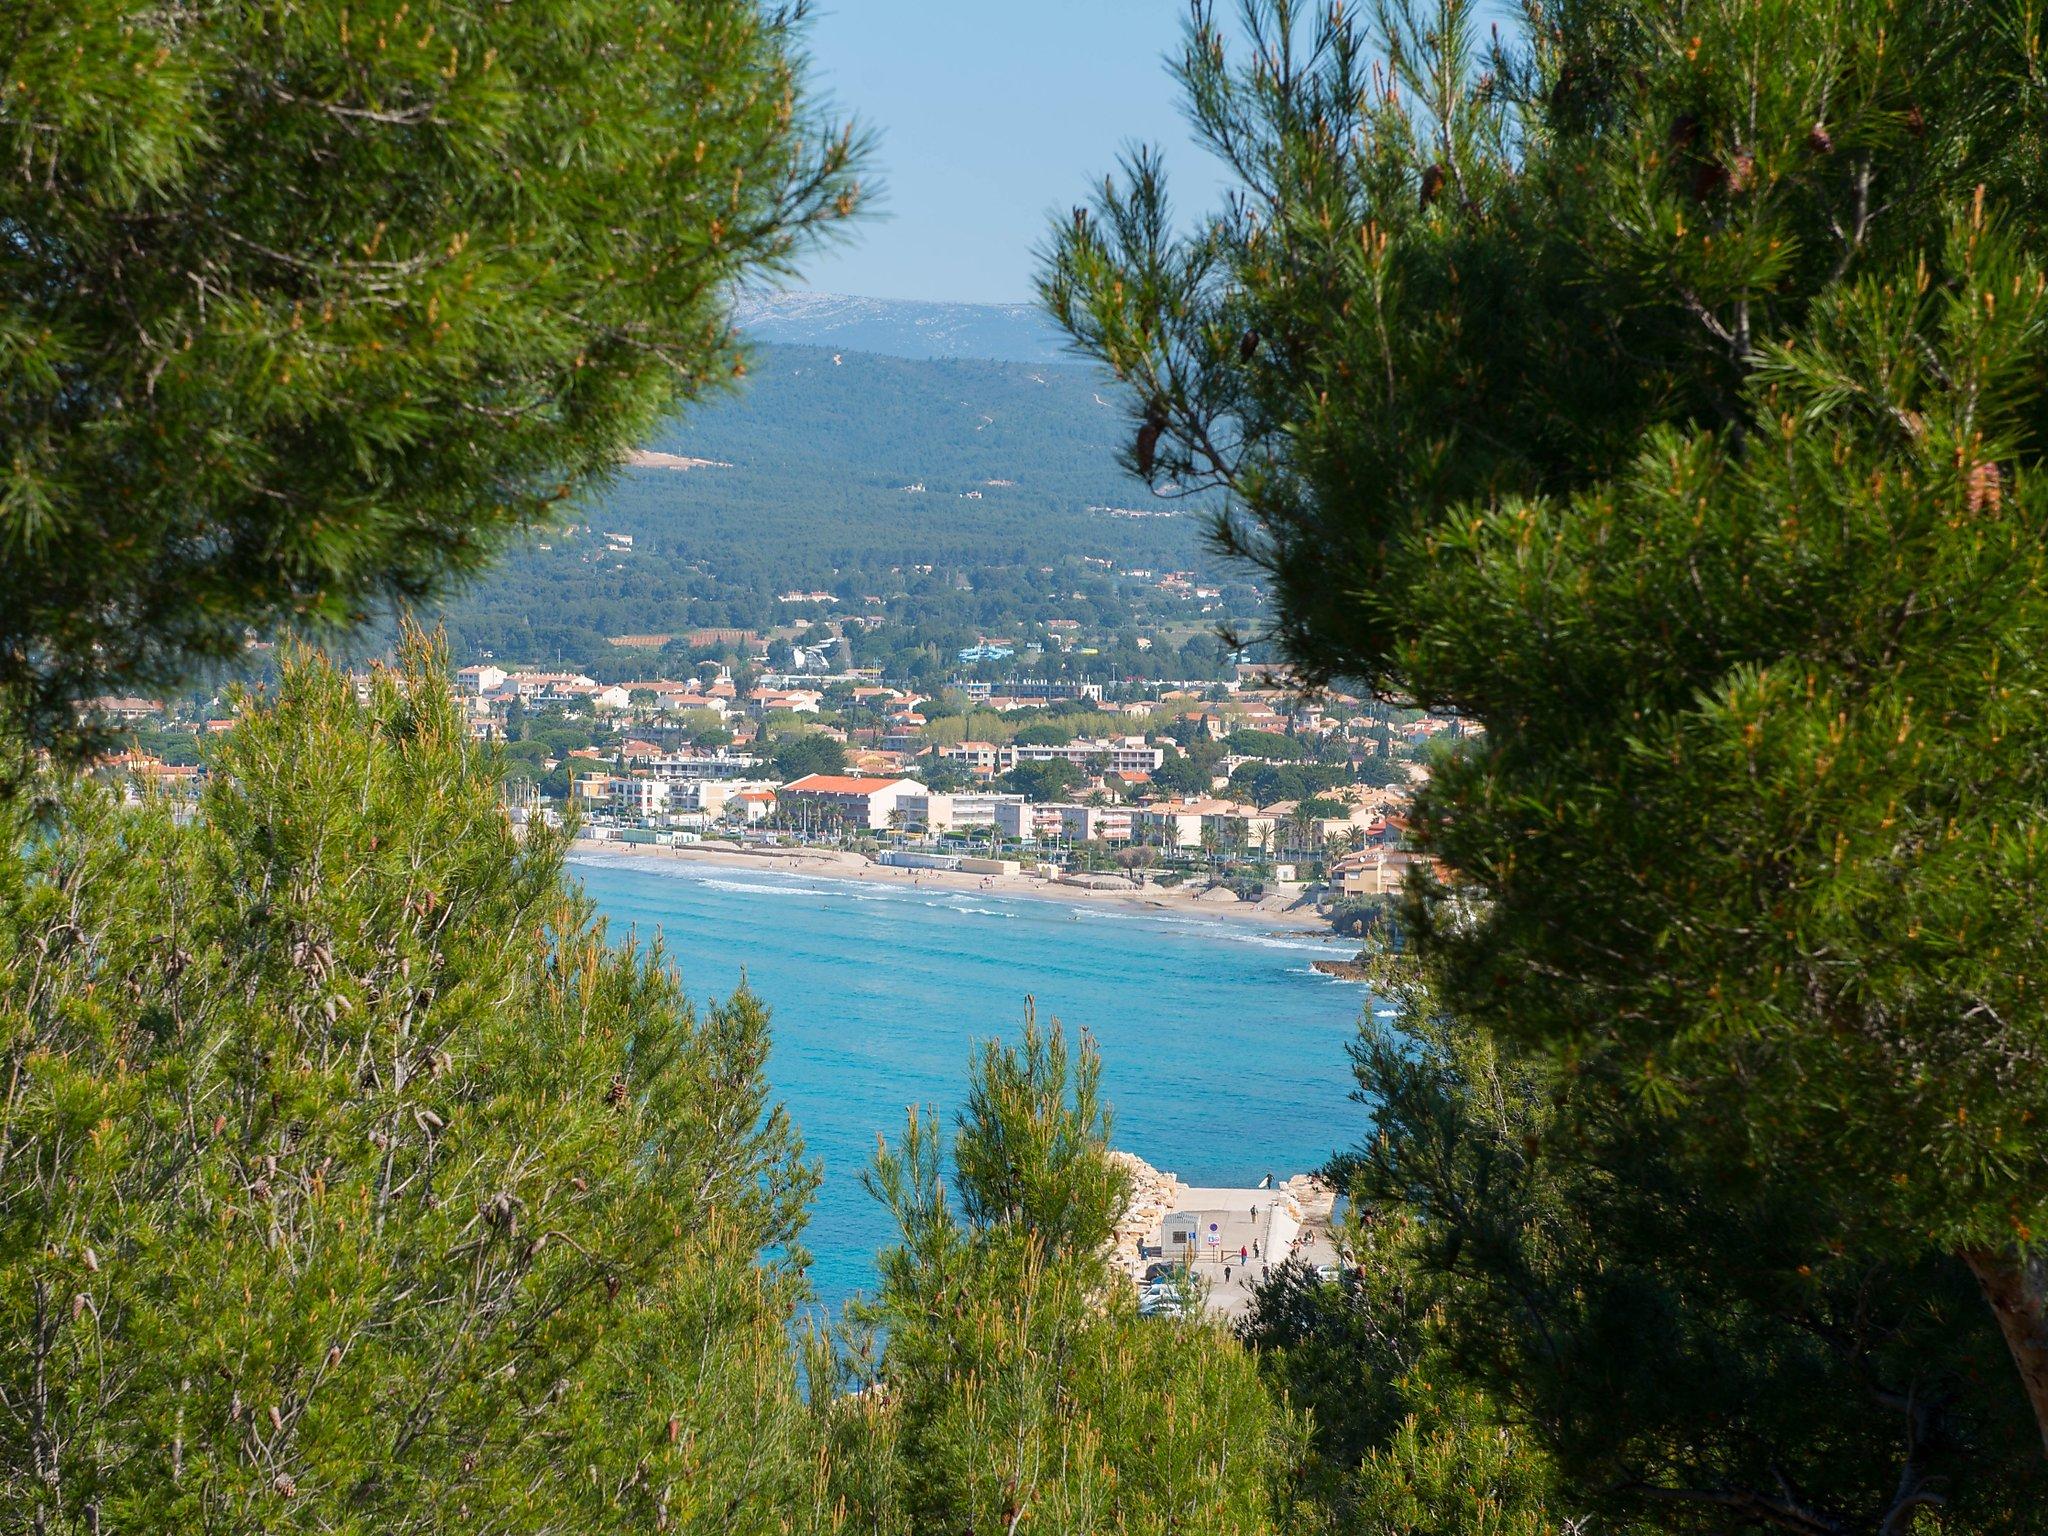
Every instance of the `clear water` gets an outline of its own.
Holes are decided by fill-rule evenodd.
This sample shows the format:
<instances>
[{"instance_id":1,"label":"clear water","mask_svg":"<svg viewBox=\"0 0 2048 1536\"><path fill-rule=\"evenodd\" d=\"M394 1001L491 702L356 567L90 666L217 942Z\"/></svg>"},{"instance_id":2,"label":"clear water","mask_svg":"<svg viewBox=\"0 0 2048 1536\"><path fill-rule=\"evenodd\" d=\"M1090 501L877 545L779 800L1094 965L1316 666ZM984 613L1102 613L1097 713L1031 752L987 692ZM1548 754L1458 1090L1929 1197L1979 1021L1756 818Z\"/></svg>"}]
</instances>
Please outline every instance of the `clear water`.
<instances>
[{"instance_id":1,"label":"clear water","mask_svg":"<svg viewBox=\"0 0 2048 1536\"><path fill-rule=\"evenodd\" d=\"M896 1136L908 1104L935 1105L949 1117L961 1100L970 1050L977 1042L1018 1031L1028 996L1073 1034L1086 1025L1101 1046L1117 1144L1196 1185L1243 1186L1312 1169L1365 1133L1367 1112L1350 1100L1347 1049L1367 994L1310 969L1311 960L1350 952L1309 934L1270 934L1251 922L1175 917L1027 897L900 887L705 865L664 857L602 857L576 863L575 872L623 940L628 926L662 931L694 996L727 994L743 975L773 1011L772 1081L824 1171L806 1235L819 1301L832 1308L873 1279L872 1256L893 1238L888 1218L858 1181L879 1133Z\"/></svg>"}]
</instances>

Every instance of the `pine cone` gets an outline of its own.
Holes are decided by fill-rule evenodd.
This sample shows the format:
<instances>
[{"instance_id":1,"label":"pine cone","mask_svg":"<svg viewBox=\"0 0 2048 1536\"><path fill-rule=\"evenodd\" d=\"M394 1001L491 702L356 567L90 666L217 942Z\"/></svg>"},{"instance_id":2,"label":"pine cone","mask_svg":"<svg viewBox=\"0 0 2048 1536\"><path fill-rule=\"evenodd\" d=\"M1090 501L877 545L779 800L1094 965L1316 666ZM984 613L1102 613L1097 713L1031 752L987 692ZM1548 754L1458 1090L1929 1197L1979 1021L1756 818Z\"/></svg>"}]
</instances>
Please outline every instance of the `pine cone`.
<instances>
[{"instance_id":1,"label":"pine cone","mask_svg":"<svg viewBox=\"0 0 2048 1536\"><path fill-rule=\"evenodd\" d=\"M605 1093L605 1101L612 1109L619 1109L625 1105L628 1095L627 1085L622 1076L615 1076Z\"/></svg>"},{"instance_id":2,"label":"pine cone","mask_svg":"<svg viewBox=\"0 0 2048 1536\"><path fill-rule=\"evenodd\" d=\"M1823 124L1816 122L1810 131L1807 140L1808 146L1815 154L1824 155L1831 153L1834 147L1833 139Z\"/></svg>"},{"instance_id":3,"label":"pine cone","mask_svg":"<svg viewBox=\"0 0 2048 1536\"><path fill-rule=\"evenodd\" d=\"M1422 210L1427 210L1440 194L1447 180L1447 174L1443 166L1433 163L1422 172L1420 183L1419 205Z\"/></svg>"},{"instance_id":4,"label":"pine cone","mask_svg":"<svg viewBox=\"0 0 2048 1536\"><path fill-rule=\"evenodd\" d=\"M1149 480L1155 464L1157 443L1165 428L1164 414L1155 406L1139 429L1136 440L1135 451L1137 466L1140 476Z\"/></svg>"}]
</instances>

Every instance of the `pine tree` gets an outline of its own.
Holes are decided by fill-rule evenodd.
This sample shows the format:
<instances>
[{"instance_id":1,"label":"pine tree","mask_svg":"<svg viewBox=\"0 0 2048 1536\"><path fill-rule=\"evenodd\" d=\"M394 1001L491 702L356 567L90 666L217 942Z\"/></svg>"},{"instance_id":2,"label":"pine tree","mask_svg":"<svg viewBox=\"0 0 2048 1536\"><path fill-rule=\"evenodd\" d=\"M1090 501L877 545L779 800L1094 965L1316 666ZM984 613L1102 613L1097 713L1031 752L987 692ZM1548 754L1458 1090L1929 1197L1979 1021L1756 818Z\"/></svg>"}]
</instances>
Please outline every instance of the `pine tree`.
<instances>
[{"instance_id":1,"label":"pine tree","mask_svg":"<svg viewBox=\"0 0 2048 1536\"><path fill-rule=\"evenodd\" d=\"M54 0L11 8L0 51L0 467L0 724L36 743L78 746L76 707L100 693L171 689L200 663L235 658L252 630L352 625L381 602L438 592L610 470L666 410L723 384L741 367L724 306L736 280L782 273L817 234L854 210L860 145L822 116L800 70L800 7L741 0L551 0L545 7L432 0L301 0L291 5Z\"/></svg>"},{"instance_id":2,"label":"pine tree","mask_svg":"<svg viewBox=\"0 0 2048 1536\"><path fill-rule=\"evenodd\" d=\"M2048 1037L2039 918L2048 499L2038 483L2043 348L2042 15L2032 4L1571 0L1532 5L1525 43L1481 50L1462 0L1376 17L1252 0L1235 49L1202 7L1180 71L1197 126L1237 172L1242 196L1190 238L1175 235L1157 162L1144 157L1058 233L1045 294L1075 336L1136 387L1132 467L1158 482L1234 491L1225 541L1272 572L1280 642L1310 680L1340 675L1466 716L1484 729L1421 796L1416 824L1450 880L1417 891L1405 929L1451 1017L1544 1054L1594 1121L1631 1119L1691 1179L1769 1189L1816 1245L1906 1275L1929 1265L1972 1276L2018 1367L2008 1400L2048 1433ZM1907 1492L1920 1469L1910 1404L1898 1407L1896 1456ZM1904 1520L1942 1497L1921 1487Z\"/></svg>"},{"instance_id":3,"label":"pine tree","mask_svg":"<svg viewBox=\"0 0 2048 1536\"><path fill-rule=\"evenodd\" d=\"M1128 1194L1125 1174L1108 1156L1109 1119L1092 1042L1071 1050L1059 1025L1044 1030L1028 1015L1017 1047L991 1043L981 1052L950 1154L938 1119L913 1110L902 1140L878 1153L870 1185L897 1218L901 1245L882 1254L880 1292L856 1312L841 1361L852 1395L838 1409L836 1480L854 1528L872 1532L1223 1533L1238 1536L1278 1529L1296 1429L1267 1395L1251 1357L1212 1322L1137 1317L1130 1286L1106 1262L1108 1241ZM947 1195L949 1160L959 1204Z\"/></svg>"},{"instance_id":4,"label":"pine tree","mask_svg":"<svg viewBox=\"0 0 2048 1536\"><path fill-rule=\"evenodd\" d=\"M817 1433L784 1332L804 1290L799 1233L814 1174L765 1088L766 1011L744 991L701 1012L687 1000L657 945L622 953L562 877L562 839L539 827L515 836L488 752L469 741L438 655L415 638L401 670L375 675L361 703L349 678L310 655L289 658L275 706L247 708L217 759L194 819L159 801L128 808L89 783L65 787L38 824L13 804L0 872L0 1007L6 1088L0 1138L0 1391L0 1500L22 1530L105 1533L173 1530L789 1531L816 1510Z\"/></svg>"}]
</instances>

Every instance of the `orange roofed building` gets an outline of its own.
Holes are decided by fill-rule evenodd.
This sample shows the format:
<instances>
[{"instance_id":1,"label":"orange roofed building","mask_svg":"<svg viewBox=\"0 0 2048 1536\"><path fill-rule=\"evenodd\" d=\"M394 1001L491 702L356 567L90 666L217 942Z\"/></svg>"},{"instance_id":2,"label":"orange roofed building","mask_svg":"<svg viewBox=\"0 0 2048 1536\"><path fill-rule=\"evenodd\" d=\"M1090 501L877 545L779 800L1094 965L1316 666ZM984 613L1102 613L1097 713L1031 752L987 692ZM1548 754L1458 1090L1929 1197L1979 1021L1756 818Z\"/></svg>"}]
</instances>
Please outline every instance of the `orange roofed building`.
<instances>
[{"instance_id":1,"label":"orange roofed building","mask_svg":"<svg viewBox=\"0 0 2048 1536\"><path fill-rule=\"evenodd\" d=\"M888 827L892 813L899 811L906 796L925 796L926 787L912 779L811 774L781 787L777 793L778 804L783 812L873 830Z\"/></svg>"}]
</instances>

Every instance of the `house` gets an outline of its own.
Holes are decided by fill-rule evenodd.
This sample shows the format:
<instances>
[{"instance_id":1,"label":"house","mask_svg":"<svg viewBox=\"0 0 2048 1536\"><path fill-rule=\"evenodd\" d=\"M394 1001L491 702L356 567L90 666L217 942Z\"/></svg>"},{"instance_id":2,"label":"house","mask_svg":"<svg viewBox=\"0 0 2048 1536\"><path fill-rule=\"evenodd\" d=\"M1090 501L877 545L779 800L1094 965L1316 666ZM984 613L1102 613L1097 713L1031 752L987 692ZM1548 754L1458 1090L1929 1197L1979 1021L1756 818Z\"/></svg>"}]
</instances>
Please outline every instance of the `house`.
<instances>
[{"instance_id":1,"label":"house","mask_svg":"<svg viewBox=\"0 0 2048 1536\"><path fill-rule=\"evenodd\" d=\"M1382 896L1398 893L1404 886L1410 871L1419 871L1429 876L1440 877L1441 863L1420 851L1379 846L1348 856L1331 866L1330 879L1345 896Z\"/></svg>"},{"instance_id":2,"label":"house","mask_svg":"<svg viewBox=\"0 0 2048 1536\"><path fill-rule=\"evenodd\" d=\"M89 708L100 715L118 721L129 723L160 716L166 713L165 707L161 702L139 697L101 697L90 702Z\"/></svg>"},{"instance_id":3,"label":"house","mask_svg":"<svg viewBox=\"0 0 2048 1536\"><path fill-rule=\"evenodd\" d=\"M928 795L926 787L914 780L902 778L875 778L813 773L783 786L777 791L780 808L798 818L875 830L890 826L892 816L902 810L905 797Z\"/></svg>"},{"instance_id":4,"label":"house","mask_svg":"<svg viewBox=\"0 0 2048 1536\"><path fill-rule=\"evenodd\" d=\"M777 803L777 794L770 788L750 788L741 791L728 802L726 814L753 826L774 813Z\"/></svg>"},{"instance_id":5,"label":"house","mask_svg":"<svg viewBox=\"0 0 2048 1536\"><path fill-rule=\"evenodd\" d=\"M457 676L460 688L467 693L480 696L494 693L504 686L509 676L504 669L488 664L475 664L458 669Z\"/></svg>"},{"instance_id":6,"label":"house","mask_svg":"<svg viewBox=\"0 0 2048 1536\"><path fill-rule=\"evenodd\" d=\"M764 687L752 688L747 697L750 711L758 717L779 711L818 714L822 696L811 690L780 690Z\"/></svg>"}]
</instances>

